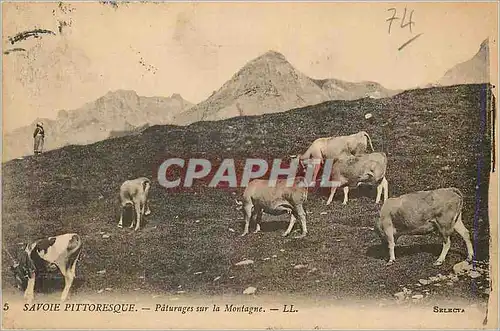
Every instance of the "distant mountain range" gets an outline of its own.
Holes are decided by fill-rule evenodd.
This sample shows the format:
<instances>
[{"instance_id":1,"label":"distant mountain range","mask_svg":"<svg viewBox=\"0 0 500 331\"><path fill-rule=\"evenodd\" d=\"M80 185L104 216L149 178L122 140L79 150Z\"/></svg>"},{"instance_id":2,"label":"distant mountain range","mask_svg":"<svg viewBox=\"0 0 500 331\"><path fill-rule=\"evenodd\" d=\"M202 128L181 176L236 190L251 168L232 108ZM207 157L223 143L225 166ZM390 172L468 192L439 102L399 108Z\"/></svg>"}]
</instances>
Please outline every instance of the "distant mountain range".
<instances>
[{"instance_id":1,"label":"distant mountain range","mask_svg":"<svg viewBox=\"0 0 500 331\"><path fill-rule=\"evenodd\" d=\"M4 152L3 159L7 160L33 153L32 134L36 122L42 121L47 132L45 149L49 150L72 144L87 144L106 139L139 133L150 125L165 124L186 125L198 121L209 121L249 115L259 115L279 112L333 100L351 100L363 98L379 98L390 97L403 91L401 90L390 90L375 82L348 82L336 79L312 79L294 68L281 53L270 51L250 61L209 97L195 106L176 93L169 97L150 97L138 96L136 92L121 90L110 92L78 109L70 111L61 110L55 120L47 119L36 119L32 125L22 127L4 135ZM481 45L479 51L468 61L458 64L447 71L439 81L425 87L489 82L489 42L487 38Z\"/></svg>"},{"instance_id":2,"label":"distant mountain range","mask_svg":"<svg viewBox=\"0 0 500 331\"><path fill-rule=\"evenodd\" d=\"M135 91L120 90L110 92L94 101L86 104L81 108L69 111L60 110L55 120L40 118L36 119L32 125L22 127L4 135L3 156L4 160L15 158L33 153L33 147L32 136L36 122L41 121L44 125L46 136L44 149L49 150L72 144L87 144L113 137L120 136L135 132L142 127L146 127L150 124L164 124L171 123L175 115L190 108L192 104L184 99L178 94L174 94L170 97L150 97L138 96Z\"/></svg>"},{"instance_id":3,"label":"distant mountain range","mask_svg":"<svg viewBox=\"0 0 500 331\"><path fill-rule=\"evenodd\" d=\"M449 69L437 83L437 85L444 86L463 84L467 84L490 83L490 69L489 46L489 39L487 39L482 42L478 51L472 58L467 61L460 63Z\"/></svg>"},{"instance_id":4,"label":"distant mountain range","mask_svg":"<svg viewBox=\"0 0 500 331\"><path fill-rule=\"evenodd\" d=\"M258 115L285 111L291 109L319 103L330 100L350 100L368 97L378 98L391 96L401 91L388 90L376 82L364 82L354 83L333 79L316 80L309 77L294 68L281 53L270 51L249 62L218 90L212 94L209 98L193 107L177 115L174 119L174 124L184 125L203 120L218 120L237 116L250 115Z\"/></svg>"}]
</instances>

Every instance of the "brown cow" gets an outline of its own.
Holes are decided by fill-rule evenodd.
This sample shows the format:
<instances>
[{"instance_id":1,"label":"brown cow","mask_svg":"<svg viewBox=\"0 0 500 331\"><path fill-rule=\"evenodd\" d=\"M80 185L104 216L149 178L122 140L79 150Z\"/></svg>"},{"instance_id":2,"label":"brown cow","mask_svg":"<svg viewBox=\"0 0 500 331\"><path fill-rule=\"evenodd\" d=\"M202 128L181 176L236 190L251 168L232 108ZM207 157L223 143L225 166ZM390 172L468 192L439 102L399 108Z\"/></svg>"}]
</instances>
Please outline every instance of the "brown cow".
<instances>
[{"instance_id":1,"label":"brown cow","mask_svg":"<svg viewBox=\"0 0 500 331\"><path fill-rule=\"evenodd\" d=\"M472 244L469 233L462 221L463 196L460 190L456 188L441 188L436 190L426 191L419 191L407 194L394 198L389 198L384 204L380 212L380 217L376 223L375 228L383 242L387 243L390 257L387 266L395 262L395 255L394 250L398 237L402 235L422 235L437 232L442 236L443 242L443 247L440 255L433 265L441 265L445 259L451 244L450 235L455 231L462 237L466 244L468 254L466 259L471 261L474 253Z\"/></svg>"}]
</instances>

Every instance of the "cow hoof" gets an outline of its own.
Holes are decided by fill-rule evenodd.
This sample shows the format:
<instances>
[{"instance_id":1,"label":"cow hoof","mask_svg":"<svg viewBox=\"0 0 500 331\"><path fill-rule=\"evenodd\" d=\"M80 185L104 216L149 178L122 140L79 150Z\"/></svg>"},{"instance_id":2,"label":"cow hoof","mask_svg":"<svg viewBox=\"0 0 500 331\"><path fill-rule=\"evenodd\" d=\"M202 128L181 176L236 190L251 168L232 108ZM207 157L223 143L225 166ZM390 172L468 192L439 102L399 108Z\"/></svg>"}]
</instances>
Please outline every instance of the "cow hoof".
<instances>
[{"instance_id":1,"label":"cow hoof","mask_svg":"<svg viewBox=\"0 0 500 331\"><path fill-rule=\"evenodd\" d=\"M348 204L343 202L342 205L346 205Z\"/></svg>"},{"instance_id":2,"label":"cow hoof","mask_svg":"<svg viewBox=\"0 0 500 331\"><path fill-rule=\"evenodd\" d=\"M123 229L123 226L119 224L116 226L121 229L122 227Z\"/></svg>"},{"instance_id":3,"label":"cow hoof","mask_svg":"<svg viewBox=\"0 0 500 331\"><path fill-rule=\"evenodd\" d=\"M307 235L304 234L300 234L302 235L298 235L293 238L295 239L301 239L305 237Z\"/></svg>"},{"instance_id":4,"label":"cow hoof","mask_svg":"<svg viewBox=\"0 0 500 331\"><path fill-rule=\"evenodd\" d=\"M147 216L151 214L151 211L146 211L145 214L145 216Z\"/></svg>"},{"instance_id":5,"label":"cow hoof","mask_svg":"<svg viewBox=\"0 0 500 331\"><path fill-rule=\"evenodd\" d=\"M443 261L440 261L438 260L432 264L435 266L439 266L443 264Z\"/></svg>"},{"instance_id":6,"label":"cow hoof","mask_svg":"<svg viewBox=\"0 0 500 331\"><path fill-rule=\"evenodd\" d=\"M243 237L247 235L249 233L245 233L241 234L241 237Z\"/></svg>"},{"instance_id":7,"label":"cow hoof","mask_svg":"<svg viewBox=\"0 0 500 331\"><path fill-rule=\"evenodd\" d=\"M386 266L390 266L394 264L395 261L393 260L391 260L387 262L386 265Z\"/></svg>"}]
</instances>

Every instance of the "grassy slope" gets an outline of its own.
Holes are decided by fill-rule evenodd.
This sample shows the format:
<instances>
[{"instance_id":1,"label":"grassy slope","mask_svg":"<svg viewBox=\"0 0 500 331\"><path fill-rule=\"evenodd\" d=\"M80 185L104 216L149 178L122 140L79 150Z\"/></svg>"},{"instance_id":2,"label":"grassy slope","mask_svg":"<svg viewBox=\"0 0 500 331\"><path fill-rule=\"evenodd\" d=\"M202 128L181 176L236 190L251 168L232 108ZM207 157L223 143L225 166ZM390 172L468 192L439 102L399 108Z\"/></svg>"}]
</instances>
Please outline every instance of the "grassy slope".
<instances>
[{"instance_id":1,"label":"grassy slope","mask_svg":"<svg viewBox=\"0 0 500 331\"><path fill-rule=\"evenodd\" d=\"M355 191L346 207L337 200L326 208L326 192L311 194L308 205L310 234L304 240L283 239L280 235L286 227L287 218L266 216L264 233L241 238L241 215L235 209L233 190L207 188L197 184L190 190L167 191L155 182L151 192L151 214L147 227L137 234L117 229L117 192L122 180L143 175L156 179L157 165L167 157L204 157L210 159L258 157L268 158L283 157L305 151L309 143L319 136L343 135L365 130L370 133L375 149L387 152L389 157L388 175L391 197L412 191L450 186L459 187L465 194L464 222L472 231L475 208L478 159L482 152L489 153L478 141L481 85L470 85L409 91L394 97L380 100L334 101L282 113L212 122L200 122L187 127L153 126L138 136L113 139L86 146L71 146L46 153L40 157L8 162L3 167L3 239L11 251L20 246L16 243L74 230L83 236L85 248L77 273L80 280L79 290L94 292L105 287L124 290L140 289L158 292L172 292L181 288L191 293L219 294L240 293L246 286L256 286L263 293L298 293L336 297L384 297L398 291L401 286L438 273L448 274L453 264L464 259L465 246L459 236L452 235L452 248L443 267L433 267L432 263L442 249L438 237L402 237L396 250L398 261L393 267L385 267L386 251L379 248L379 238L370 230L380 210L374 203L374 190L366 192L368 196L356 197ZM474 233L478 259L488 259L487 177L490 163L484 162L479 189L481 200ZM452 288L440 288L438 292L467 298L476 297L469 279ZM244 258L254 259L254 265L237 267L233 264ZM9 288L12 280L4 262L4 288ZM308 269L294 270L292 264L308 264ZM366 112L374 114L370 122L363 118ZM112 234L109 239L103 239L100 231ZM104 276L96 274L103 269L108 270ZM261 260L272 255L278 256L266 261Z\"/></svg>"}]
</instances>

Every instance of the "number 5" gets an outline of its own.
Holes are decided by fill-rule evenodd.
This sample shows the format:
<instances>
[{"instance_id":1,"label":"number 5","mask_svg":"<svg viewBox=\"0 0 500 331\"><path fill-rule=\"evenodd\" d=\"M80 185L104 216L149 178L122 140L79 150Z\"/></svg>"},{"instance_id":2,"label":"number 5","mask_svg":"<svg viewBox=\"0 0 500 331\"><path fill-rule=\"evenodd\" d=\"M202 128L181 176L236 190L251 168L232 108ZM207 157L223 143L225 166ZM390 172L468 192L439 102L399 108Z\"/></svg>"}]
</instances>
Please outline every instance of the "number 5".
<instances>
[{"instance_id":1,"label":"number 5","mask_svg":"<svg viewBox=\"0 0 500 331\"><path fill-rule=\"evenodd\" d=\"M4 310L5 311L9 310L9 304L8 303L4 303L3 311Z\"/></svg>"}]
</instances>

